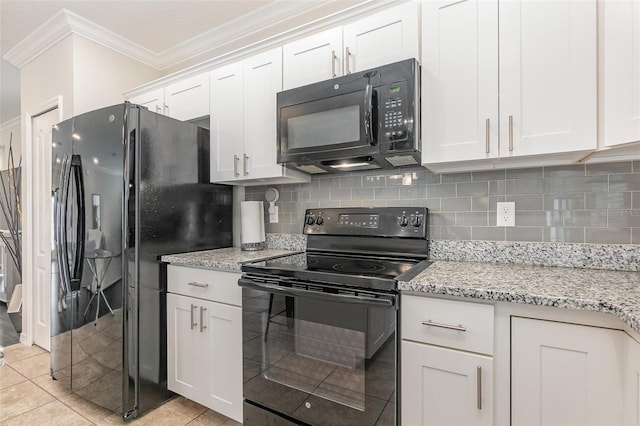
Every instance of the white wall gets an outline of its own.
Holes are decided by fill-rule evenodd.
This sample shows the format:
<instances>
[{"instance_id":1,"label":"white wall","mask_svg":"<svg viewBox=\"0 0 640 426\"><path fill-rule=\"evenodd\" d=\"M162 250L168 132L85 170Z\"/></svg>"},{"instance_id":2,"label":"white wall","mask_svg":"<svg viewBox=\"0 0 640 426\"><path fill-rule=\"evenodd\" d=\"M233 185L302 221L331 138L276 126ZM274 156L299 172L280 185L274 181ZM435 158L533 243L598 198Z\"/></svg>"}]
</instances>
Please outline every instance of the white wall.
<instances>
[{"instance_id":1,"label":"white wall","mask_svg":"<svg viewBox=\"0 0 640 426\"><path fill-rule=\"evenodd\" d=\"M11 142L15 166L17 167L19 163L21 155L21 126L20 117L18 114L14 119L3 122L5 123L0 123L0 170L4 170L8 168L8 158L10 140Z\"/></svg>"},{"instance_id":2,"label":"white wall","mask_svg":"<svg viewBox=\"0 0 640 426\"><path fill-rule=\"evenodd\" d=\"M26 112L30 111L57 96L63 96L63 111L65 119L73 116L73 39L71 35L64 39L21 68L21 109L23 118Z\"/></svg>"},{"instance_id":3,"label":"white wall","mask_svg":"<svg viewBox=\"0 0 640 426\"><path fill-rule=\"evenodd\" d=\"M160 77L160 72L148 66L108 48L80 36L74 36L73 77L74 109L74 115L119 103L124 101L123 92L129 89Z\"/></svg>"}]
</instances>

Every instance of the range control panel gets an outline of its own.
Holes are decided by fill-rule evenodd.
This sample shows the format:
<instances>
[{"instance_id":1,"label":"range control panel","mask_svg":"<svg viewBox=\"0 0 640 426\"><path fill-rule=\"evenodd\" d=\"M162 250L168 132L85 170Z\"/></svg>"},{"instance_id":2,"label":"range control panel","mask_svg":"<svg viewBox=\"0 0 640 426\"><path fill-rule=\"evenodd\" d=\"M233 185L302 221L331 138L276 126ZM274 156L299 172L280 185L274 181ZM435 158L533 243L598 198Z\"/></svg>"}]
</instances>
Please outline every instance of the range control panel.
<instances>
[{"instance_id":1,"label":"range control panel","mask_svg":"<svg viewBox=\"0 0 640 426\"><path fill-rule=\"evenodd\" d=\"M360 236L398 237L417 238L426 238L428 222L428 209L423 207L385 207L381 208L328 208L308 209L305 214L303 233L309 235L314 234Z\"/></svg>"}]
</instances>

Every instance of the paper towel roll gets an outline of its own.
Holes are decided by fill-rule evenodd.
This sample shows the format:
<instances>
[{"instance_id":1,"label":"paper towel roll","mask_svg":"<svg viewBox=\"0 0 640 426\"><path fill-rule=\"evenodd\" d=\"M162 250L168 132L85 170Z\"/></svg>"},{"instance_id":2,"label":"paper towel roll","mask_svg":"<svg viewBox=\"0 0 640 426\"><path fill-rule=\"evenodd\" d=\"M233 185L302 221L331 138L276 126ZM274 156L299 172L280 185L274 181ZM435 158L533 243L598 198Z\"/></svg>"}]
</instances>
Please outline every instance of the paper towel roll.
<instances>
[{"instance_id":1,"label":"paper towel roll","mask_svg":"<svg viewBox=\"0 0 640 426\"><path fill-rule=\"evenodd\" d=\"M242 201L240 210L241 218L241 249L246 250L259 250L264 248L265 237L264 220L264 203L261 201Z\"/></svg>"}]
</instances>

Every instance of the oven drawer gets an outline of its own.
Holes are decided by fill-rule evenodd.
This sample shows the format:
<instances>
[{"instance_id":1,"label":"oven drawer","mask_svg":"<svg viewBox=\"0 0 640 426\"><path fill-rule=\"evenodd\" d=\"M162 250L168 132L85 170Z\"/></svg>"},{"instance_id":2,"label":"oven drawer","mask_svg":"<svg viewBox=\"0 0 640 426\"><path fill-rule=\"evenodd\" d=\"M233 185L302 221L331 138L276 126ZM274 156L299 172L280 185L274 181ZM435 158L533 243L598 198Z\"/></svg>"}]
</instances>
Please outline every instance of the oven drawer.
<instances>
[{"instance_id":1,"label":"oven drawer","mask_svg":"<svg viewBox=\"0 0 640 426\"><path fill-rule=\"evenodd\" d=\"M229 272L172 265L168 265L167 270L168 292L188 296L224 303L237 306L241 306L242 300L242 291L238 284L238 280L242 274L233 272Z\"/></svg>"},{"instance_id":2,"label":"oven drawer","mask_svg":"<svg viewBox=\"0 0 640 426\"><path fill-rule=\"evenodd\" d=\"M489 355L493 355L494 315L494 309L492 305L439 299L417 296L403 295L401 300L402 338L415 341Z\"/></svg>"}]
</instances>

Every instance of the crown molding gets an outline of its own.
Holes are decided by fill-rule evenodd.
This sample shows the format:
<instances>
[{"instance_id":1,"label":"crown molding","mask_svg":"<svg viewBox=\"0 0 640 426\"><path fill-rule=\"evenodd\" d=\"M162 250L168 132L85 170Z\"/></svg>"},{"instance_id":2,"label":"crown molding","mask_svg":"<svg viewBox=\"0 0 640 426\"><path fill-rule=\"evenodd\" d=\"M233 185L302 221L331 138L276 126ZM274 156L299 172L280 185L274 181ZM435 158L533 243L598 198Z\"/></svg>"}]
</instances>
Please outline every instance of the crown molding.
<instances>
[{"instance_id":1,"label":"crown molding","mask_svg":"<svg viewBox=\"0 0 640 426\"><path fill-rule=\"evenodd\" d=\"M216 55L209 59L181 69L144 84L123 92L124 98L129 99L155 89L162 88L169 84L209 71L214 68L234 62L269 49L275 48L307 34L326 29L358 18L365 14L376 12L397 3L399 0L368 0L350 8L337 12L269 37L264 38L257 42L244 44L242 47ZM209 51L217 50L220 46L213 43L216 48L210 48ZM186 57L182 61L190 59Z\"/></svg>"},{"instance_id":2,"label":"crown molding","mask_svg":"<svg viewBox=\"0 0 640 426\"><path fill-rule=\"evenodd\" d=\"M77 34L104 46L112 49L157 69L160 69L160 60L157 54L122 37L66 9L62 9L45 22L5 54L2 58L17 68L21 68L36 58L50 48L71 34Z\"/></svg>"},{"instance_id":3,"label":"crown molding","mask_svg":"<svg viewBox=\"0 0 640 426\"><path fill-rule=\"evenodd\" d=\"M362 3L345 10L332 14L256 43L249 43L251 37L264 32L298 16L327 6L328 2L289 1L273 2L246 15L228 22L217 28L213 29L159 53L149 50L66 9L62 9L21 41L4 55L3 59L19 69L71 34L76 34L121 53L159 71L178 65L189 60L211 52L228 50L223 47L233 44L256 48L271 45L278 40L282 41L290 39L292 35L299 34L303 29L310 30L334 22L345 20L364 12L376 10L399 0L367 0ZM228 52L232 58L234 52ZM341 0L330 0L336 2Z\"/></svg>"},{"instance_id":4,"label":"crown molding","mask_svg":"<svg viewBox=\"0 0 640 426\"><path fill-rule=\"evenodd\" d=\"M160 53L161 67L163 69L175 66L189 59L205 54L214 50L224 50L224 46L231 44L247 45L241 40L248 40L254 35L264 32L269 29L275 27L288 20L294 19L298 16L327 6L328 2L315 2L293 1L291 2L273 2L211 30L190 39ZM332 3L339 0L331 0Z\"/></svg>"}]
</instances>

